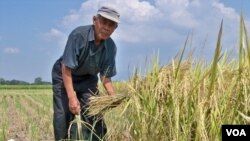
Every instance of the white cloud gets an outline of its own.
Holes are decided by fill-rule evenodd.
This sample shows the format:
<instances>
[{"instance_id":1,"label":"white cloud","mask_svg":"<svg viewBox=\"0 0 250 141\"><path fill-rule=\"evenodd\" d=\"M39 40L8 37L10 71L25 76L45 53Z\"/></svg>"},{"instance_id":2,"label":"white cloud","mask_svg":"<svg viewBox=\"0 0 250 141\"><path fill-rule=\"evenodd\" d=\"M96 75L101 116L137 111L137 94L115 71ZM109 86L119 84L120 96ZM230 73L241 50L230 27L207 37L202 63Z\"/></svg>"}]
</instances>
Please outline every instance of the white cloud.
<instances>
[{"instance_id":1,"label":"white cloud","mask_svg":"<svg viewBox=\"0 0 250 141\"><path fill-rule=\"evenodd\" d=\"M49 29L51 30L43 35L43 36L46 41L48 41L57 42L59 46L63 47L63 45L64 47L66 42L67 36L64 32L63 32L58 29L52 28L53 29Z\"/></svg>"},{"instance_id":2,"label":"white cloud","mask_svg":"<svg viewBox=\"0 0 250 141\"><path fill-rule=\"evenodd\" d=\"M135 0L128 0L124 1L116 0L107 0L99 3L99 5L107 5L113 7L117 9L121 16L121 23L118 28L113 37L117 40L124 42L130 43L149 42L155 41L158 40L156 35L161 31L167 29L162 29L157 25L161 25L164 23L160 23L161 19L165 18L164 17L163 13L161 13L159 9L149 3L150 2Z\"/></svg>"},{"instance_id":3,"label":"white cloud","mask_svg":"<svg viewBox=\"0 0 250 141\"><path fill-rule=\"evenodd\" d=\"M87 0L87 1L82 3L80 8L79 9L75 9L71 10L69 14L63 17L62 24L64 26L70 28L74 27L73 26L85 24L90 24L92 23L92 19L93 15L95 15L98 8L98 6L99 0Z\"/></svg>"},{"instance_id":4,"label":"white cloud","mask_svg":"<svg viewBox=\"0 0 250 141\"><path fill-rule=\"evenodd\" d=\"M9 54L16 54L20 52L21 51L17 48L13 48L9 47L8 48L4 48L3 52L4 50L4 53Z\"/></svg>"},{"instance_id":5,"label":"white cloud","mask_svg":"<svg viewBox=\"0 0 250 141\"><path fill-rule=\"evenodd\" d=\"M235 9L231 8L232 7L227 7L222 3L216 2L218 1L214 1L212 4L213 8L214 7L222 14L227 18L231 19L232 20L237 20L239 16L236 12Z\"/></svg>"},{"instance_id":6,"label":"white cloud","mask_svg":"<svg viewBox=\"0 0 250 141\"><path fill-rule=\"evenodd\" d=\"M127 63L131 64L131 61L125 61L132 59L137 63L139 59L143 60L143 58L150 54L155 49L159 49L161 59L165 60L165 62L175 55L178 50L183 47L187 35L193 31L191 48L195 48L195 53L205 46L205 51L198 55L203 57L212 56L215 46L222 18L224 22L223 30L222 43L223 47L231 49L237 45L237 43L239 32L239 13L236 12L234 8L226 6L219 0L150 0L150 2L143 0L87 0L82 3L80 7L76 9L72 9L69 13L62 18L61 25L53 28L46 34L47 39L58 42L62 47L65 46L68 34L76 27L80 25L92 24L92 18L96 13L97 9L102 5L108 5L116 8L121 16L121 22L119 26L112 36L118 46L120 54L118 57L118 65L119 63L119 59L123 60ZM246 24L250 29L249 25L250 21L245 19ZM118 69L122 66L129 66L123 62ZM131 48L134 49L131 55ZM124 68L121 70L125 70L128 68Z\"/></svg>"},{"instance_id":7,"label":"white cloud","mask_svg":"<svg viewBox=\"0 0 250 141\"><path fill-rule=\"evenodd\" d=\"M70 24L75 22L79 20L80 20L80 14L75 10L71 10L69 15L66 15L63 19L62 24L65 26L70 25Z\"/></svg>"},{"instance_id":8,"label":"white cloud","mask_svg":"<svg viewBox=\"0 0 250 141\"><path fill-rule=\"evenodd\" d=\"M148 2L135 0L128 0L124 1L116 0L89 0L87 1L82 3L81 7L77 10L71 10L69 14L64 17L62 21L62 25L72 27L71 25L84 24L91 24L92 22L92 18L96 13L97 9L102 5L107 5L113 7L114 7L118 10L125 22L147 22L152 20L156 17L161 15L160 14L158 10Z\"/></svg>"},{"instance_id":9,"label":"white cloud","mask_svg":"<svg viewBox=\"0 0 250 141\"><path fill-rule=\"evenodd\" d=\"M65 36L63 32L57 29L53 28L49 31L49 32L44 34L45 39L48 40L57 40L63 38Z\"/></svg>"},{"instance_id":10,"label":"white cloud","mask_svg":"<svg viewBox=\"0 0 250 141\"><path fill-rule=\"evenodd\" d=\"M124 1L118 0L87 0L81 4L80 8L71 10L68 15L64 16L61 22L62 25L59 30L54 28L49 32L51 36L63 43L71 30L79 25L91 24L93 15L95 15L98 8L102 5L107 5L115 7L121 15L121 23L118 28L112 36L115 40L127 43L141 43L142 45L148 42L154 43L152 42L174 43L184 41L185 37L190 31L194 31L194 35L199 38L198 41L204 41L207 35L215 40L219 29L220 21L224 18L224 24L226 32L231 34L224 34L223 38L231 43L234 40L230 40L232 33L237 31L239 20L237 20L239 15L232 7L226 7L223 3L218 0L211 0L207 1L199 0L154 0L151 5L149 2L140 0L128 0Z\"/></svg>"}]
</instances>

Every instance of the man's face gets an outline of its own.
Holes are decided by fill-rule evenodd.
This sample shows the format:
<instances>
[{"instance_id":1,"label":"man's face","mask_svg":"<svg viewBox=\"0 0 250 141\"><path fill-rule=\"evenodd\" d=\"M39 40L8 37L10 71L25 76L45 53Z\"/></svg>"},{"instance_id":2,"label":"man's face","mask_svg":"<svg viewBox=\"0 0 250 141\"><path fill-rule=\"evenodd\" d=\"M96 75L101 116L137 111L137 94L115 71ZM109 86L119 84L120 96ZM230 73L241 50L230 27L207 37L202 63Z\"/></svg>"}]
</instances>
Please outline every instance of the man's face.
<instances>
[{"instance_id":1,"label":"man's face","mask_svg":"<svg viewBox=\"0 0 250 141\"><path fill-rule=\"evenodd\" d=\"M93 19L94 21L95 35L96 40L104 40L108 38L114 31L117 27L118 26L117 23L105 18L101 16L94 16Z\"/></svg>"}]
</instances>

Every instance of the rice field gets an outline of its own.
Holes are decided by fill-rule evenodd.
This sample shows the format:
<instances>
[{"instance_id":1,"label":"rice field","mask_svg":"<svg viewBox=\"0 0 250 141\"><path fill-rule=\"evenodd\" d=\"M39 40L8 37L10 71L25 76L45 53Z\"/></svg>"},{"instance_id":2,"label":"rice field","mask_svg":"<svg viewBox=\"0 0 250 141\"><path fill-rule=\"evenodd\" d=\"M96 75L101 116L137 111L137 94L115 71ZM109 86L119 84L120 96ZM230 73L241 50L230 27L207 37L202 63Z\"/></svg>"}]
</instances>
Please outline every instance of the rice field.
<instances>
[{"instance_id":1,"label":"rice field","mask_svg":"<svg viewBox=\"0 0 250 141\"><path fill-rule=\"evenodd\" d=\"M227 52L221 52L221 41L223 29L223 23L222 21L218 35L217 44L215 48L213 60L210 62L206 62L198 60L193 60L191 55L186 59L182 58L185 52L186 44L179 56L163 66L159 66L159 61L156 56L152 61L152 65L144 76L136 69L134 75L126 82L117 82L113 84L118 93L126 94L130 97L119 106L105 112L104 118L108 127L108 133L106 138L111 141L221 141L221 126L224 124L240 124L245 125L250 124L250 44L247 30L244 23L243 17L241 17L239 40L239 54L238 58L230 60ZM2 88L0 91L0 112L1 116L0 125L0 140L16 139L17 140L53 140L52 113L52 92L51 88L47 88L33 89L29 88L23 89Z\"/></svg>"},{"instance_id":2,"label":"rice field","mask_svg":"<svg viewBox=\"0 0 250 141\"><path fill-rule=\"evenodd\" d=\"M18 141L25 141L46 140L53 140L53 135L52 116L53 112L52 107L52 96L51 89L16 89L18 88L10 89L5 89L1 87L0 92L0 111L1 115L0 126L0 140L5 141L10 139L14 139Z\"/></svg>"}]
</instances>

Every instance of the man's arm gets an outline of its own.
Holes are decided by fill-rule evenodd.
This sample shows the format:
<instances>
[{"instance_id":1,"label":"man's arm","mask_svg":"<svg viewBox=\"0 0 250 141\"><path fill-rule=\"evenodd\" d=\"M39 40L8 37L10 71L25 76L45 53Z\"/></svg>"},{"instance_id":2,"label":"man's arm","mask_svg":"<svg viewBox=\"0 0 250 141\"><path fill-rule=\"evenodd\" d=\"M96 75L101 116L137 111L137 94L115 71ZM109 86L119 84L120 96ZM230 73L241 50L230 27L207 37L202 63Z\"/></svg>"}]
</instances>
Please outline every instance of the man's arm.
<instances>
[{"instance_id":1,"label":"man's arm","mask_svg":"<svg viewBox=\"0 0 250 141\"><path fill-rule=\"evenodd\" d=\"M105 89L109 95L115 95L115 92L113 87L111 78L106 78L108 77L102 76L100 74L100 78L103 85Z\"/></svg>"},{"instance_id":2,"label":"man's arm","mask_svg":"<svg viewBox=\"0 0 250 141\"><path fill-rule=\"evenodd\" d=\"M67 94L69 101L69 110L74 114L79 114L80 112L80 104L77 98L74 90L73 87L71 72L71 69L66 66L63 63L62 65L62 74L64 85L66 89Z\"/></svg>"}]
</instances>

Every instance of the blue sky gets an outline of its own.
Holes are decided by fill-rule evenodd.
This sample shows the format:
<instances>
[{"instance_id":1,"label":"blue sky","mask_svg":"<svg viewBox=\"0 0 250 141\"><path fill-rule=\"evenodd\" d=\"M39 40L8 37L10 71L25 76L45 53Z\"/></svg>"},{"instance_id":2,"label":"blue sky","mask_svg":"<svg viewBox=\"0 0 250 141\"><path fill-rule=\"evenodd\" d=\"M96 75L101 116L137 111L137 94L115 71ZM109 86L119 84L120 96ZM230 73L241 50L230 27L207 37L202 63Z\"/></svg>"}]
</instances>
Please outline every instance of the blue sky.
<instances>
[{"instance_id":1,"label":"blue sky","mask_svg":"<svg viewBox=\"0 0 250 141\"><path fill-rule=\"evenodd\" d=\"M121 23L112 36L116 43L118 48L117 61L117 68L118 74L112 79L117 80L126 80L136 66L140 67L142 72L146 70L145 67L154 53L159 52L161 65L167 64L177 53L183 46L188 33L192 32L193 36L191 47L197 51L198 57L210 58L213 54L220 23L223 18L224 24L224 28L222 44L224 49L233 50L233 54L237 55L237 50L235 47L238 43L239 16L242 9L245 16L245 20L248 28L250 31L250 12L245 9L250 9L250 4L249 0L150 0L146 1L140 0L62 0L0 0L0 77L8 80L15 79L33 82L36 77L41 77L46 81L51 81L51 69L54 63L62 54L68 35L75 27L92 23L92 16L96 14L96 10L102 5L109 5L117 8L121 15ZM205 51L200 51L203 46L205 41Z\"/></svg>"}]
</instances>

